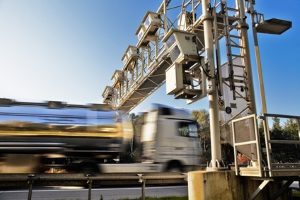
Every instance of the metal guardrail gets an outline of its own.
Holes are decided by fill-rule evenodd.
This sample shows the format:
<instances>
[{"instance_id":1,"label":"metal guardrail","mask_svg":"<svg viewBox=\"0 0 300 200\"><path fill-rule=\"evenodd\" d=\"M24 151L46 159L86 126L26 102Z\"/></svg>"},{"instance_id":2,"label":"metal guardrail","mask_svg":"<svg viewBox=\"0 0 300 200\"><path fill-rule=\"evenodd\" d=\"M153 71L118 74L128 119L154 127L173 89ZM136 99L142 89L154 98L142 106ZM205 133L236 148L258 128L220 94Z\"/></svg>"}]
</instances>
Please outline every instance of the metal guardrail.
<instances>
[{"instance_id":1,"label":"metal guardrail","mask_svg":"<svg viewBox=\"0 0 300 200\"><path fill-rule=\"evenodd\" d=\"M2 184L6 186L11 184L18 186L20 185L28 187L28 195L27 200L32 200L33 187L34 185L41 186L57 186L62 185L66 186L77 185L83 185L88 187L88 200L91 200L91 194L93 186L99 183L109 182L111 183L120 184L120 181L124 181L124 184L141 184L141 199L145 200L145 194L146 182L149 184L159 184L171 182L176 183L186 183L186 174L170 173L148 173L146 174L104 174L100 175L80 174L0 174L0 189Z\"/></svg>"}]
</instances>

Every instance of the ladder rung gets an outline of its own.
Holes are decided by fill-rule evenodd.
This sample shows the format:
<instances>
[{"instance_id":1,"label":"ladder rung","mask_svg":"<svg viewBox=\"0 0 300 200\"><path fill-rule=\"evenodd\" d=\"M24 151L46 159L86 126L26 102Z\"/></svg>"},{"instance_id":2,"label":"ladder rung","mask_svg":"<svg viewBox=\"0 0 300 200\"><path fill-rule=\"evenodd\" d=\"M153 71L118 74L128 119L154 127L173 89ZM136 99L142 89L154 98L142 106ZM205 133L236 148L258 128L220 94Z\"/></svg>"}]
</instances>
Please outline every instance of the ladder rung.
<instances>
[{"instance_id":1,"label":"ladder rung","mask_svg":"<svg viewBox=\"0 0 300 200\"><path fill-rule=\"evenodd\" d=\"M239 12L239 10L235 8L227 7L227 10Z\"/></svg>"},{"instance_id":2,"label":"ladder rung","mask_svg":"<svg viewBox=\"0 0 300 200\"><path fill-rule=\"evenodd\" d=\"M239 83L244 83L244 80L238 79L233 79L234 82Z\"/></svg>"},{"instance_id":3,"label":"ladder rung","mask_svg":"<svg viewBox=\"0 0 300 200\"><path fill-rule=\"evenodd\" d=\"M230 44L231 47L241 48L245 48L243 46L234 44Z\"/></svg>"},{"instance_id":4,"label":"ladder rung","mask_svg":"<svg viewBox=\"0 0 300 200\"><path fill-rule=\"evenodd\" d=\"M245 66L243 65L232 64L233 67L245 68Z\"/></svg>"},{"instance_id":5,"label":"ladder rung","mask_svg":"<svg viewBox=\"0 0 300 200\"><path fill-rule=\"evenodd\" d=\"M233 74L233 76L238 77L245 78L245 76L241 75Z\"/></svg>"},{"instance_id":6,"label":"ladder rung","mask_svg":"<svg viewBox=\"0 0 300 200\"><path fill-rule=\"evenodd\" d=\"M245 89L246 87L245 83L243 82L244 83L235 82L234 84L236 88L241 88ZM238 84L239 84L239 85L238 86Z\"/></svg>"},{"instance_id":7,"label":"ladder rung","mask_svg":"<svg viewBox=\"0 0 300 200\"><path fill-rule=\"evenodd\" d=\"M235 38L241 39L241 37L236 35L229 35L230 37Z\"/></svg>"},{"instance_id":8,"label":"ladder rung","mask_svg":"<svg viewBox=\"0 0 300 200\"><path fill-rule=\"evenodd\" d=\"M247 77L237 75L233 75L234 78L239 78L235 80L245 80L246 78ZM243 79L238 79L241 78Z\"/></svg>"},{"instance_id":9,"label":"ladder rung","mask_svg":"<svg viewBox=\"0 0 300 200\"><path fill-rule=\"evenodd\" d=\"M240 20L240 18L236 16L228 16L228 19L231 21L236 21Z\"/></svg>"},{"instance_id":10,"label":"ladder rung","mask_svg":"<svg viewBox=\"0 0 300 200\"><path fill-rule=\"evenodd\" d=\"M231 54L231 56L236 57L243 58L245 57L241 55Z\"/></svg>"},{"instance_id":11,"label":"ladder rung","mask_svg":"<svg viewBox=\"0 0 300 200\"><path fill-rule=\"evenodd\" d=\"M219 2L215 5L215 9L216 8L220 5L221 5L222 2L221 1Z\"/></svg>"}]
</instances>

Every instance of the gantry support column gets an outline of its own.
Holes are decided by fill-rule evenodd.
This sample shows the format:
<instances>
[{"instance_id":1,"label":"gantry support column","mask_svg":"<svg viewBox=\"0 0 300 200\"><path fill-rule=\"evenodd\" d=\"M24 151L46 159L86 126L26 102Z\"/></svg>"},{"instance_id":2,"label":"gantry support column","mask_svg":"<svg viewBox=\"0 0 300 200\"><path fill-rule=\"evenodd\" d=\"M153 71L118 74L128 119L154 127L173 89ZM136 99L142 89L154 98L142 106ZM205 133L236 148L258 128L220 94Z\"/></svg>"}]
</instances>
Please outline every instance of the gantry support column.
<instances>
[{"instance_id":1,"label":"gantry support column","mask_svg":"<svg viewBox=\"0 0 300 200\"><path fill-rule=\"evenodd\" d=\"M256 106L254 89L253 82L252 69L251 62L249 45L248 32L249 27L246 21L245 8L244 0L236 0L237 6L236 4L238 11L239 9L239 16L240 18L239 27L241 35L241 46L243 46L242 52L241 52L244 58L244 62L246 75L247 79L246 82L247 90L246 90L249 109L248 114L256 114ZM253 164L257 166L258 157L260 156L256 155L257 150L256 150L258 147L254 145L251 145L251 159ZM250 140L255 140L255 136L254 134L250 134ZM256 127L251 124L251 128L253 131Z\"/></svg>"},{"instance_id":2,"label":"gantry support column","mask_svg":"<svg viewBox=\"0 0 300 200\"><path fill-rule=\"evenodd\" d=\"M213 18L211 12L210 4L210 0L202 0L202 11L204 18L203 27L204 25L204 35L205 43L206 57L208 64L209 68L208 87L209 109L210 125L211 149L211 170L217 170L219 166L217 164L221 159L221 146L220 139L219 116L218 95L216 87L214 56L213 39L213 33L212 29L213 25Z\"/></svg>"},{"instance_id":3,"label":"gantry support column","mask_svg":"<svg viewBox=\"0 0 300 200\"><path fill-rule=\"evenodd\" d=\"M261 60L258 39L257 31L256 31L254 3L256 1L252 0L250 2L250 13L252 24L252 28L253 38L255 50L255 55L257 70L259 83L260 95L261 99L262 113L263 115L267 113L267 108L265 92L264 84L263 80L263 76ZM265 139L265 144L267 148L266 149L268 165L269 172L270 176L272 176L271 165L271 159L270 155L271 151L271 145L268 141L270 140L270 135L268 122L268 118L266 116L263 120L264 133L266 138Z\"/></svg>"},{"instance_id":4,"label":"gantry support column","mask_svg":"<svg viewBox=\"0 0 300 200\"><path fill-rule=\"evenodd\" d=\"M253 82L252 70L251 63L249 46L248 33L248 29L249 27L246 21L245 9L244 0L236 0L237 4L237 9L239 10L240 16L241 22L240 20L239 26L241 34L241 46L243 46L244 47L241 53L244 57L245 70L247 74L247 79L246 83L248 96L249 99L247 99L249 104L248 105L250 109L249 113L247 114L256 114L256 109L255 96Z\"/></svg>"}]
</instances>

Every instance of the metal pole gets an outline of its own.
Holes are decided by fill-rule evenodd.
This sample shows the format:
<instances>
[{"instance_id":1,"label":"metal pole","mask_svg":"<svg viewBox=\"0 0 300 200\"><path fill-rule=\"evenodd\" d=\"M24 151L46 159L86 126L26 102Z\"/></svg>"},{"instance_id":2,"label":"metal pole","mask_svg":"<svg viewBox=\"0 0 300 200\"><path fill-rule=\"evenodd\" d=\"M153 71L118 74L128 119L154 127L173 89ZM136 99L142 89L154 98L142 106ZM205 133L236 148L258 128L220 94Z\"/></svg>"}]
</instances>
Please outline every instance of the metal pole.
<instances>
[{"instance_id":1,"label":"metal pole","mask_svg":"<svg viewBox=\"0 0 300 200\"><path fill-rule=\"evenodd\" d=\"M87 181L88 187L89 185L88 194L88 200L91 200L91 195L92 185L92 181L89 177L89 175L87 175L88 180Z\"/></svg>"},{"instance_id":2,"label":"metal pole","mask_svg":"<svg viewBox=\"0 0 300 200\"><path fill-rule=\"evenodd\" d=\"M141 196L142 200L145 200L145 191L146 181L144 178L142 181L142 198Z\"/></svg>"},{"instance_id":3,"label":"metal pole","mask_svg":"<svg viewBox=\"0 0 300 200\"><path fill-rule=\"evenodd\" d=\"M29 189L28 192L28 198L26 199L31 200L32 199L32 195L33 183L33 177L36 175L29 175L28 178Z\"/></svg>"},{"instance_id":4,"label":"metal pole","mask_svg":"<svg viewBox=\"0 0 300 200\"><path fill-rule=\"evenodd\" d=\"M245 8L244 1L242 0L237 0L237 6L239 10L240 16L241 21L239 25L241 36L241 44L244 48L241 53L244 57L245 70L247 74L247 79L246 83L248 90L247 89L249 100L248 98L249 103L249 107L250 109L249 114L256 114L256 109L255 96L253 84L252 71L251 63L249 46L248 35L247 30L248 32L248 24L246 23Z\"/></svg>"},{"instance_id":5,"label":"metal pole","mask_svg":"<svg viewBox=\"0 0 300 200\"><path fill-rule=\"evenodd\" d=\"M267 113L267 108L265 92L263 77L262 67L260 53L259 45L258 41L258 37L256 29L255 18L254 2L251 0L250 3L250 12L252 24L252 29L254 42L255 52L255 57L257 68L258 77L259 83L259 87L261 100L262 112L263 115ZM271 151L271 144L269 143L270 139L270 135L268 122L268 118L266 115L262 120L264 121L263 124L265 134L265 140L267 156L268 166L271 175L271 159L270 155Z\"/></svg>"},{"instance_id":6,"label":"metal pole","mask_svg":"<svg viewBox=\"0 0 300 200\"><path fill-rule=\"evenodd\" d=\"M202 11L204 18L203 17L204 34L206 54L206 58L209 66L208 89L209 107L210 126L211 146L211 169L216 171L218 167L217 165L217 161L221 160L221 147L220 140L219 117L218 96L216 88L216 83L214 58L213 35L212 29L213 25L213 18L211 13L212 9L210 7L210 0L202 0Z\"/></svg>"},{"instance_id":7,"label":"metal pole","mask_svg":"<svg viewBox=\"0 0 300 200\"><path fill-rule=\"evenodd\" d=\"M166 16L167 14L167 5L168 1L167 3L168 0L164 0L163 6L164 20L164 30L166 34L168 31L168 20Z\"/></svg>"},{"instance_id":8,"label":"metal pole","mask_svg":"<svg viewBox=\"0 0 300 200\"><path fill-rule=\"evenodd\" d=\"M260 50L259 48L257 32L255 26L255 13L253 4L251 1L250 5L250 9L252 24L252 29L254 41L255 51L255 57L257 68L259 84L261 100L262 112L263 114L267 113L267 109L265 93L263 78L262 67L260 54Z\"/></svg>"},{"instance_id":9,"label":"metal pole","mask_svg":"<svg viewBox=\"0 0 300 200\"><path fill-rule=\"evenodd\" d=\"M219 84L218 93L221 97L223 94L222 76L221 59L220 47L218 35L218 30L217 19L216 8L214 8L213 11L213 16L214 20L213 24L214 32L214 41L215 45L216 59L217 68L218 76L218 86Z\"/></svg>"},{"instance_id":10,"label":"metal pole","mask_svg":"<svg viewBox=\"0 0 300 200\"><path fill-rule=\"evenodd\" d=\"M248 114L256 114L256 109L255 96L253 83L252 68L251 64L250 53L248 35L248 25L246 21L245 9L244 0L236 0L237 6L236 4L238 11L239 9L239 16L240 20L239 25L239 31L241 35L241 41L240 39L241 44L244 48L241 50L241 54L244 58L245 71L246 75L246 81L247 91L246 89L247 98L249 109ZM251 152L251 159L253 163L257 162L258 155L256 155L256 148L259 148L252 145L250 146ZM250 140L255 140L255 132L254 127L255 128L253 124L250 125L250 130L253 130L252 134L250 134Z\"/></svg>"},{"instance_id":11,"label":"metal pole","mask_svg":"<svg viewBox=\"0 0 300 200\"><path fill-rule=\"evenodd\" d=\"M263 120L264 131L265 141L266 151L267 159L267 163L269 172L269 176L272 177L272 165L271 156L270 152L271 154L271 149L270 138L269 131L267 131L268 129L268 121L266 117L264 117Z\"/></svg>"},{"instance_id":12,"label":"metal pole","mask_svg":"<svg viewBox=\"0 0 300 200\"><path fill-rule=\"evenodd\" d=\"M195 20L195 13L194 0L191 1L192 5L192 23L194 26ZM194 27L193 25L192 27Z\"/></svg>"},{"instance_id":13,"label":"metal pole","mask_svg":"<svg viewBox=\"0 0 300 200\"><path fill-rule=\"evenodd\" d=\"M295 119L297 120L298 130L298 140L300 140L300 119ZM299 181L299 183L300 183L300 182Z\"/></svg>"}]
</instances>

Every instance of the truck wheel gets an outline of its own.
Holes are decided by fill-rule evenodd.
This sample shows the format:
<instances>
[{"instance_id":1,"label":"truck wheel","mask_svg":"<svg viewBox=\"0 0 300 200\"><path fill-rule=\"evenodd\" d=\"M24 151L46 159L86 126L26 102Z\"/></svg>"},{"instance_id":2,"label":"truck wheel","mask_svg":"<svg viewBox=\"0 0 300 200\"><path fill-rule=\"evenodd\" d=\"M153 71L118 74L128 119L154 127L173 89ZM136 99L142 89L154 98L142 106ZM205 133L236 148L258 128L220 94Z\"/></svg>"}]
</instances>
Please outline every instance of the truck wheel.
<instances>
[{"instance_id":1,"label":"truck wheel","mask_svg":"<svg viewBox=\"0 0 300 200\"><path fill-rule=\"evenodd\" d=\"M175 173L179 173L183 171L181 169L176 167L176 168L173 167L169 169L168 168L168 172Z\"/></svg>"},{"instance_id":2,"label":"truck wheel","mask_svg":"<svg viewBox=\"0 0 300 200\"><path fill-rule=\"evenodd\" d=\"M82 166L80 171L85 174L91 174L91 175L99 173L100 171L97 164L96 163L92 163L88 162L90 163L82 163Z\"/></svg>"},{"instance_id":3,"label":"truck wheel","mask_svg":"<svg viewBox=\"0 0 300 200\"><path fill-rule=\"evenodd\" d=\"M176 173L184 172L184 166L178 161L170 161L167 166L166 171L169 172L178 172Z\"/></svg>"}]
</instances>

